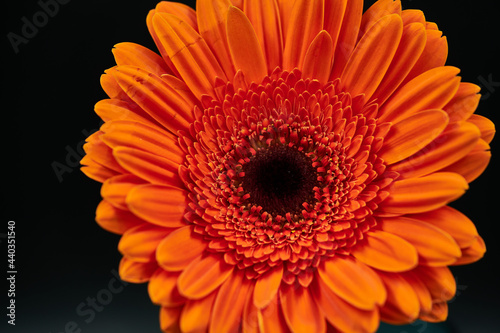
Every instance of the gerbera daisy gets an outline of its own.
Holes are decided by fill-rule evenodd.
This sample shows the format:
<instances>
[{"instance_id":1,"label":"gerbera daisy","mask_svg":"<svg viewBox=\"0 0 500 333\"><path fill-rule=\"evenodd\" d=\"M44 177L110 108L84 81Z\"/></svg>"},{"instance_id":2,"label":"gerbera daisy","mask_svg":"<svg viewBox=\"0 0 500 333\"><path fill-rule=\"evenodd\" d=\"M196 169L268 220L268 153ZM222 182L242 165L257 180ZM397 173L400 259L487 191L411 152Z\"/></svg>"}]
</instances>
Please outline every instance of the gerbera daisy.
<instances>
[{"instance_id":1,"label":"gerbera daisy","mask_svg":"<svg viewBox=\"0 0 500 333\"><path fill-rule=\"evenodd\" d=\"M203 332L325 332L332 329L344 332L374 332L381 321L400 325L419 319L436 323L447 317L447 302L455 295L455 281L447 266L471 263L482 257L486 248L471 220L447 204L464 194L469 184L484 171L490 159L489 144L496 130L489 120L474 113L479 101L479 87L461 81L457 67L445 66L448 44L435 23L427 22L421 10L402 10L400 1L380 0L363 14L363 0L198 0L195 10L179 3L161 2L147 15L147 25L160 54L133 43L119 43L113 50L117 66L105 71L100 83L110 98L97 103L95 110L105 123L100 130L88 138L82 171L102 184L102 201L97 209L97 221L104 229L122 235L118 247L123 255L119 271L124 281L148 282L151 300L161 306L160 321L162 331Z\"/></svg>"}]
</instances>

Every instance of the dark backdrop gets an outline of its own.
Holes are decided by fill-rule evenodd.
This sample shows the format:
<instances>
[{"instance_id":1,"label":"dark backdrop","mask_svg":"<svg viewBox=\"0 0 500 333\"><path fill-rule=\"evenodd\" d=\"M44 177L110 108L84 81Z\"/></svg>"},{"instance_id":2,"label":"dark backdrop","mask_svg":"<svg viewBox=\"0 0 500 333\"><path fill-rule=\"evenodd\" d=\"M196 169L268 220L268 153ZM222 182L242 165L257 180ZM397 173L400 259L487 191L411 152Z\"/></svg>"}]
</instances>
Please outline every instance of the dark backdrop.
<instances>
[{"instance_id":1,"label":"dark backdrop","mask_svg":"<svg viewBox=\"0 0 500 333\"><path fill-rule=\"evenodd\" d=\"M76 165L84 138L99 127L100 121L93 111L94 104L105 96L99 85L99 78L103 70L114 65L111 49L118 42L131 41L155 49L144 22L149 9L154 8L156 0L126 2L115 0L60 0L59 8L48 7L51 16L39 14L47 0L4 1L2 11L3 32L1 45L2 63L1 115L2 129L2 163L0 239L2 277L7 276L7 222L16 221L16 327L7 325L8 284L2 284L0 332L54 333L65 332L154 332L158 331L158 308L149 302L146 285L122 285L115 277L120 256L116 248L120 238L103 230L94 222L95 209L100 200L100 185L84 176ZM474 220L488 247L486 257L477 264L452 269L459 287L458 295L451 303L447 327L463 333L482 332L497 332L496 316L500 312L498 279L495 266L499 259L497 173L499 162L496 140L492 143L493 160L485 174L471 185L471 189L453 205ZM428 20L437 22L448 38L450 49L448 64L461 68L463 80L483 86L483 98L477 113L498 121L498 107L500 99L500 73L498 65L498 18L493 3L445 0L437 1L403 0L404 8L423 9ZM7 36L11 32L20 36L24 25L36 19L40 27L23 31L29 36L18 45L17 53ZM395 332L432 332L445 327L419 324L391 330ZM107 304L92 311L88 303L98 296ZM57 176L54 165L66 165L65 172Z\"/></svg>"}]
</instances>

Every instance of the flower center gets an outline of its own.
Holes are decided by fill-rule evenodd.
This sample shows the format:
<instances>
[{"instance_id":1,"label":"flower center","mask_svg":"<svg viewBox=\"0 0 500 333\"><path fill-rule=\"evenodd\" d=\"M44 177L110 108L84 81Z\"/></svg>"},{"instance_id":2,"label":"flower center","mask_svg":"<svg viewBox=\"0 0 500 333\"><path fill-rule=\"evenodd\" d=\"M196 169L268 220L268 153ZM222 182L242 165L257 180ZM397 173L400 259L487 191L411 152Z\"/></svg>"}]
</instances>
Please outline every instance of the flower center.
<instances>
[{"instance_id":1,"label":"flower center","mask_svg":"<svg viewBox=\"0 0 500 333\"><path fill-rule=\"evenodd\" d=\"M312 161L303 153L293 148L282 145L274 145L266 149L259 150L243 167L244 176L242 186L245 192L250 195L249 201L257 206L261 206L264 210L271 214L284 216L288 213L297 214L303 209L302 204L313 199L314 195L313 188L318 184L316 172L312 165Z\"/></svg>"}]
</instances>

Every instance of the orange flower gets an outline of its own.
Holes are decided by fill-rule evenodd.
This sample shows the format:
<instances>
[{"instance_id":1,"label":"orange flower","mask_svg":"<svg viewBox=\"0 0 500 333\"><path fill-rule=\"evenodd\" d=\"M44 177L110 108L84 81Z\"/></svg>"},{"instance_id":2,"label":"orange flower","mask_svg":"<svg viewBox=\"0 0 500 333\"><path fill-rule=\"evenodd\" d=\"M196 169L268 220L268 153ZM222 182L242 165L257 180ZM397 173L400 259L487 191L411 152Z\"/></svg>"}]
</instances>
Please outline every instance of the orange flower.
<instances>
[{"instance_id":1,"label":"orange flower","mask_svg":"<svg viewBox=\"0 0 500 333\"><path fill-rule=\"evenodd\" d=\"M362 15L363 0L199 0L195 11L179 3L161 2L147 16L147 25L161 55L133 43L118 43L113 50L117 65L102 75L101 85L110 98L99 102L95 111L105 122L100 131L88 137L82 171L91 178L103 183L96 221L105 229L123 235L118 246L123 256L120 266L120 277L131 282L148 282L151 301L162 306L160 320L163 331L202 332L324 332L332 328L344 332L374 332L381 321L399 324L420 319L437 323L447 317L447 303L455 294L455 281L447 266L471 263L482 257L486 249L471 220L446 204L463 195L471 181L481 174L490 160L489 144L496 130L489 120L474 113L480 98L478 86L461 82L458 68L446 66L447 43L435 23L427 22L421 10L402 10L400 1L380 0Z\"/></svg>"}]
</instances>

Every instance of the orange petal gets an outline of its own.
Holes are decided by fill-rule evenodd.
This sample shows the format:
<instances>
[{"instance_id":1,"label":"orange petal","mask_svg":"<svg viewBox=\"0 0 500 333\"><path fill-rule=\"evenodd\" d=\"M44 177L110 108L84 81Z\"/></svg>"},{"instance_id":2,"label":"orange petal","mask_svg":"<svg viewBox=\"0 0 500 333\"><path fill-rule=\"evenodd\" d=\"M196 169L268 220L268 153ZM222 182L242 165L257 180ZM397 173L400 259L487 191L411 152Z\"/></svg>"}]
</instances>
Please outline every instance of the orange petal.
<instances>
[{"instance_id":1,"label":"orange petal","mask_svg":"<svg viewBox=\"0 0 500 333\"><path fill-rule=\"evenodd\" d=\"M349 59L341 76L341 81L347 91L352 95L365 94L366 99L370 99L384 76L390 64L397 49L402 35L403 27L402 21L400 16L395 14L385 16L379 20L370 28L359 42Z\"/></svg>"},{"instance_id":2,"label":"orange petal","mask_svg":"<svg viewBox=\"0 0 500 333\"><path fill-rule=\"evenodd\" d=\"M338 39L334 57L334 62L330 79L333 80L340 77L350 56L356 45L360 24L362 19L364 0L352 0L347 2Z\"/></svg>"},{"instance_id":3,"label":"orange petal","mask_svg":"<svg viewBox=\"0 0 500 333\"><path fill-rule=\"evenodd\" d=\"M143 185L133 189L127 197L127 203L130 210L136 215L151 223L170 228L176 228L185 226L184 216L188 201L186 192L181 189L169 186L151 185Z\"/></svg>"},{"instance_id":4,"label":"orange petal","mask_svg":"<svg viewBox=\"0 0 500 333\"><path fill-rule=\"evenodd\" d=\"M278 295L276 295L266 308L259 310L257 314L259 322L262 322L262 327L261 332L285 333L289 331L287 325L280 307L280 300L278 299Z\"/></svg>"},{"instance_id":5,"label":"orange petal","mask_svg":"<svg viewBox=\"0 0 500 333\"><path fill-rule=\"evenodd\" d=\"M445 302L437 302L439 303L434 303L433 302L431 311L422 313L419 317L420 319L425 321L428 322L435 323L442 322L446 320L448 315L448 304Z\"/></svg>"},{"instance_id":6,"label":"orange petal","mask_svg":"<svg viewBox=\"0 0 500 333\"><path fill-rule=\"evenodd\" d=\"M458 90L455 95L446 106L443 107L443 110L447 112L450 118L450 122L455 122L468 119L476 110L480 100L481 96L479 93L481 88L474 84L466 82L461 82Z\"/></svg>"},{"instance_id":7,"label":"orange petal","mask_svg":"<svg viewBox=\"0 0 500 333\"><path fill-rule=\"evenodd\" d=\"M122 210L115 207L105 200L102 200L98 206L96 212L96 220L100 227L108 231L118 234L122 234L128 230L145 222L132 214L127 210Z\"/></svg>"},{"instance_id":8,"label":"orange petal","mask_svg":"<svg viewBox=\"0 0 500 333\"><path fill-rule=\"evenodd\" d=\"M378 276L373 270L362 263L350 257L343 258L339 257L324 261L318 269L319 276L324 284L336 294L349 303L358 308L364 310L373 310L376 306L384 303L386 296L385 289Z\"/></svg>"},{"instance_id":9,"label":"orange petal","mask_svg":"<svg viewBox=\"0 0 500 333\"><path fill-rule=\"evenodd\" d=\"M132 102L131 100L116 81L116 80L111 73L116 67L116 66L104 71L106 73L100 76L100 83L102 88L108 96L109 98L118 100L122 100L128 102Z\"/></svg>"},{"instance_id":10,"label":"orange petal","mask_svg":"<svg viewBox=\"0 0 500 333\"><path fill-rule=\"evenodd\" d=\"M414 24L404 25L402 37L392 61L383 78L372 97L380 105L384 104L384 103L400 85L418 59L424 48L426 39L426 34L424 26L419 23L412 23Z\"/></svg>"},{"instance_id":11,"label":"orange petal","mask_svg":"<svg viewBox=\"0 0 500 333\"><path fill-rule=\"evenodd\" d=\"M460 71L456 67L441 67L430 70L424 73L407 83L395 92L389 100L381 107L379 122L397 122L419 111L430 109L440 109L446 105L452 98L455 94L459 86L460 78L456 76Z\"/></svg>"},{"instance_id":12,"label":"orange petal","mask_svg":"<svg viewBox=\"0 0 500 333\"><path fill-rule=\"evenodd\" d=\"M290 330L297 333L322 332L326 332L326 325L325 320L314 298L311 296L309 288L305 288L300 286L284 286L285 287L280 288L281 308L282 308L285 320Z\"/></svg>"},{"instance_id":13,"label":"orange petal","mask_svg":"<svg viewBox=\"0 0 500 333\"><path fill-rule=\"evenodd\" d=\"M160 1L155 8L156 12L168 13L174 15L178 17L191 26L194 30L198 31L197 18L197 14L194 9L185 4L181 3L174 2L168 1Z\"/></svg>"},{"instance_id":14,"label":"orange petal","mask_svg":"<svg viewBox=\"0 0 500 333\"><path fill-rule=\"evenodd\" d=\"M487 167L490 161L491 157L490 147L483 139L479 139L473 151L463 158L455 163L441 170L445 172L452 172L457 173L463 176L469 184L482 174Z\"/></svg>"},{"instance_id":15,"label":"orange petal","mask_svg":"<svg viewBox=\"0 0 500 333\"><path fill-rule=\"evenodd\" d=\"M413 288L400 274L386 273L381 272L380 276L387 290L387 300L383 307L380 310L381 319L387 323L396 324L400 324L409 323L417 319L420 311L420 302Z\"/></svg>"},{"instance_id":16,"label":"orange petal","mask_svg":"<svg viewBox=\"0 0 500 333\"><path fill-rule=\"evenodd\" d=\"M478 235L476 227L469 218L457 210L448 206L446 206L426 213L411 215L407 215L410 217L435 226L451 235L457 243L462 249L471 246L475 241Z\"/></svg>"},{"instance_id":17,"label":"orange petal","mask_svg":"<svg viewBox=\"0 0 500 333\"><path fill-rule=\"evenodd\" d=\"M182 182L178 175L179 164L168 159L142 150L126 147L119 147L113 150L113 154L120 165L129 172L151 183L155 184L171 186L182 187Z\"/></svg>"},{"instance_id":18,"label":"orange petal","mask_svg":"<svg viewBox=\"0 0 500 333\"><path fill-rule=\"evenodd\" d=\"M101 136L101 140L105 142L110 148L115 148L121 146L138 149L166 158L175 163L179 164L183 163L185 154L178 144L177 137L166 131L158 130L158 127L152 126L138 122L126 121L112 121L104 124L101 129L105 134Z\"/></svg>"},{"instance_id":19,"label":"orange petal","mask_svg":"<svg viewBox=\"0 0 500 333\"><path fill-rule=\"evenodd\" d=\"M200 34L213 52L219 63L225 73L227 78L232 79L235 74L235 69L232 62L227 39L227 33L226 20L229 7L232 6L231 1L227 0L200 0L196 2L196 10L199 29Z\"/></svg>"},{"instance_id":20,"label":"orange petal","mask_svg":"<svg viewBox=\"0 0 500 333\"><path fill-rule=\"evenodd\" d=\"M337 47L338 42L343 20L345 15L348 1L346 0L325 0L325 12L324 25L323 29L328 32L332 40L333 50L334 54Z\"/></svg>"},{"instance_id":21,"label":"orange petal","mask_svg":"<svg viewBox=\"0 0 500 333\"><path fill-rule=\"evenodd\" d=\"M222 284L233 272L234 266L226 264L222 258L214 255L210 255L206 257L199 257L191 262L181 274L178 280L178 287L181 294L190 299L200 299L208 295Z\"/></svg>"},{"instance_id":22,"label":"orange petal","mask_svg":"<svg viewBox=\"0 0 500 333\"><path fill-rule=\"evenodd\" d=\"M244 2L244 12L252 24L266 59L267 69L270 74L277 66L281 66L283 54L283 37L278 4L276 0L253 0Z\"/></svg>"},{"instance_id":23,"label":"orange petal","mask_svg":"<svg viewBox=\"0 0 500 333\"><path fill-rule=\"evenodd\" d=\"M175 271L182 270L203 253L209 242L204 241L203 238L193 232L193 226L185 226L174 231L165 238L159 245L156 254L158 264L166 270L171 271Z\"/></svg>"},{"instance_id":24,"label":"orange petal","mask_svg":"<svg viewBox=\"0 0 500 333\"><path fill-rule=\"evenodd\" d=\"M212 312L213 306L217 293L214 292L206 297L199 300L188 300L185 305L182 311L180 319L180 327L182 332L207 332L208 330L210 319Z\"/></svg>"},{"instance_id":25,"label":"orange petal","mask_svg":"<svg viewBox=\"0 0 500 333\"><path fill-rule=\"evenodd\" d=\"M456 290L456 282L450 270L446 267L440 267L418 266L414 271L415 274L427 287L432 296L433 302L442 302L447 301L453 298L455 294Z\"/></svg>"},{"instance_id":26,"label":"orange petal","mask_svg":"<svg viewBox=\"0 0 500 333\"><path fill-rule=\"evenodd\" d=\"M102 166L113 171L123 174L128 173L123 167L121 167L113 156L111 148L104 143L100 138L103 133L99 131L92 134L86 139L87 143L82 147L91 160L97 164Z\"/></svg>"},{"instance_id":27,"label":"orange petal","mask_svg":"<svg viewBox=\"0 0 500 333\"><path fill-rule=\"evenodd\" d=\"M182 296L180 294L177 287L177 281L180 273L176 272L168 272L162 269L163 268L158 268L152 276L148 285L148 291L152 302L163 306L172 307L181 305L185 303L186 299Z\"/></svg>"},{"instance_id":28,"label":"orange petal","mask_svg":"<svg viewBox=\"0 0 500 333\"><path fill-rule=\"evenodd\" d=\"M159 227L146 223L144 223L125 232L119 242L118 249L122 254L138 262L146 262L155 261L155 255L158 244L171 232L167 229Z\"/></svg>"},{"instance_id":29,"label":"orange petal","mask_svg":"<svg viewBox=\"0 0 500 333\"><path fill-rule=\"evenodd\" d=\"M305 56L302 72L303 76L307 78L316 79L323 84L327 82L331 72L333 56L333 44L330 35L323 29L312 42Z\"/></svg>"},{"instance_id":30,"label":"orange petal","mask_svg":"<svg viewBox=\"0 0 500 333\"><path fill-rule=\"evenodd\" d=\"M468 247L462 249L462 257L457 260L453 265L463 265L472 263L477 261L483 257L486 251L486 247L484 241L480 236L476 236L473 243Z\"/></svg>"},{"instance_id":31,"label":"orange petal","mask_svg":"<svg viewBox=\"0 0 500 333\"><path fill-rule=\"evenodd\" d=\"M401 15L401 1L399 0L396 1L392 0L378 0L363 14L359 32L358 39L361 39L364 34L379 20L385 16L393 14Z\"/></svg>"},{"instance_id":32,"label":"orange petal","mask_svg":"<svg viewBox=\"0 0 500 333\"><path fill-rule=\"evenodd\" d=\"M178 93L159 77L153 74L136 67L128 66L121 66L114 69L113 74L118 83L131 99L157 121L172 133L177 133L178 130L188 130L189 125L194 119L192 112L193 105L189 105Z\"/></svg>"},{"instance_id":33,"label":"orange petal","mask_svg":"<svg viewBox=\"0 0 500 333\"><path fill-rule=\"evenodd\" d=\"M119 269L119 274L121 279L128 282L133 283L143 283L148 281L151 277L157 268L157 265L155 261L145 263L141 262L137 262L127 258L123 257L120 262Z\"/></svg>"},{"instance_id":34,"label":"orange petal","mask_svg":"<svg viewBox=\"0 0 500 333\"><path fill-rule=\"evenodd\" d=\"M85 175L92 179L102 183L108 179L119 174L117 172L109 168L103 166L97 163L88 156L90 155L85 155L80 162L82 166L80 169Z\"/></svg>"},{"instance_id":35,"label":"orange petal","mask_svg":"<svg viewBox=\"0 0 500 333\"><path fill-rule=\"evenodd\" d=\"M467 122L457 122L449 125L447 129L438 137L432 142L415 154L404 160L390 166L390 170L397 172L401 175L401 178L420 177L435 172L456 162L470 153L477 143L480 135L477 127Z\"/></svg>"},{"instance_id":36,"label":"orange petal","mask_svg":"<svg viewBox=\"0 0 500 333\"><path fill-rule=\"evenodd\" d=\"M158 13L153 16L153 25L160 41L169 57L179 72L180 76L190 88L194 95L200 97L203 95L215 96L214 87L216 77L226 80L225 74L203 38L191 27L179 18L170 14Z\"/></svg>"},{"instance_id":37,"label":"orange petal","mask_svg":"<svg viewBox=\"0 0 500 333\"><path fill-rule=\"evenodd\" d=\"M269 302L274 298L277 293L282 281L283 273L283 266L280 265L275 268L270 270L263 275L258 278L256 282L253 297L253 302L257 308L261 309L268 306Z\"/></svg>"},{"instance_id":38,"label":"orange petal","mask_svg":"<svg viewBox=\"0 0 500 333\"><path fill-rule=\"evenodd\" d=\"M217 294L213 308L212 317L209 326L209 332L237 332L241 323L242 315L248 293L252 284L250 280L245 277L244 271L241 270L232 274L231 274L221 286Z\"/></svg>"},{"instance_id":39,"label":"orange petal","mask_svg":"<svg viewBox=\"0 0 500 333\"><path fill-rule=\"evenodd\" d=\"M163 332L172 332L176 333L180 332L179 324L179 320L182 308L183 307L162 307L160 311L160 327Z\"/></svg>"},{"instance_id":40,"label":"orange petal","mask_svg":"<svg viewBox=\"0 0 500 333\"><path fill-rule=\"evenodd\" d=\"M260 83L267 74L267 70L266 61L256 34L251 23L242 11L236 7L232 6L228 9L227 18L227 39L230 51L236 70L242 70L248 85L252 82Z\"/></svg>"},{"instance_id":41,"label":"orange petal","mask_svg":"<svg viewBox=\"0 0 500 333\"><path fill-rule=\"evenodd\" d=\"M384 140L384 144L378 155L389 165L402 160L416 153L439 136L448 124L448 116L444 111L438 110L430 110L418 112L407 118L400 121L393 125Z\"/></svg>"},{"instance_id":42,"label":"orange petal","mask_svg":"<svg viewBox=\"0 0 500 333\"><path fill-rule=\"evenodd\" d=\"M389 189L390 195L385 201L380 204L380 211L385 213L396 214L404 214L419 213L433 210L441 207L458 198L463 195L468 188L468 184L463 177L455 173L447 172L439 172L418 178L411 178L393 182Z\"/></svg>"},{"instance_id":43,"label":"orange petal","mask_svg":"<svg viewBox=\"0 0 500 333\"><path fill-rule=\"evenodd\" d=\"M384 271L391 272L400 272L409 270L415 267L418 263L418 253L413 245L399 237L383 231L378 230L370 231L366 234L366 242L360 244L352 249L351 253L355 258L371 267Z\"/></svg>"},{"instance_id":44,"label":"orange petal","mask_svg":"<svg viewBox=\"0 0 500 333\"><path fill-rule=\"evenodd\" d=\"M130 65L132 66L139 67L158 76L168 73L171 73L171 71L160 56L154 52L145 47L135 43L125 42L116 44L112 50L115 60L118 66Z\"/></svg>"},{"instance_id":45,"label":"orange petal","mask_svg":"<svg viewBox=\"0 0 500 333\"><path fill-rule=\"evenodd\" d=\"M318 278L312 285L311 289L316 301L320 307L326 318L333 326L342 332L375 332L379 324L379 313L378 308L371 310L362 310L345 301L341 298L328 287L322 279ZM357 318L356 320L352 320L352 318Z\"/></svg>"},{"instance_id":46,"label":"orange petal","mask_svg":"<svg viewBox=\"0 0 500 333\"><path fill-rule=\"evenodd\" d=\"M101 195L103 199L107 200L110 204L119 209L128 210L128 207L126 203L126 197L131 190L135 187L139 185L143 185L145 182L141 179L133 175L127 174L115 176L106 180L101 188Z\"/></svg>"},{"instance_id":47,"label":"orange petal","mask_svg":"<svg viewBox=\"0 0 500 333\"><path fill-rule=\"evenodd\" d=\"M94 108L96 113L103 121L107 122L115 120L123 120L137 122L145 124L151 126L157 126L155 121L151 118L141 109L134 104L128 103L128 102L116 99L105 99L100 101L96 104Z\"/></svg>"},{"instance_id":48,"label":"orange petal","mask_svg":"<svg viewBox=\"0 0 500 333\"><path fill-rule=\"evenodd\" d=\"M412 23L419 23L425 26L426 24L425 16L421 10L406 9L401 12L401 14L403 21L405 25L409 25Z\"/></svg>"},{"instance_id":49,"label":"orange petal","mask_svg":"<svg viewBox=\"0 0 500 333\"><path fill-rule=\"evenodd\" d=\"M420 305L420 309L421 313L429 311L432 309L432 299L431 295L429 291L423 282L419 279L410 271L402 274L401 275L412 287L418 299Z\"/></svg>"},{"instance_id":50,"label":"orange petal","mask_svg":"<svg viewBox=\"0 0 500 333\"><path fill-rule=\"evenodd\" d=\"M430 266L444 266L452 264L461 256L461 252L459 246L451 236L444 231L428 223L423 222L405 217L397 217L393 218L384 218L381 224L382 230L396 235L410 242L416 249L419 255L419 264Z\"/></svg>"},{"instance_id":51,"label":"orange petal","mask_svg":"<svg viewBox=\"0 0 500 333\"><path fill-rule=\"evenodd\" d=\"M426 33L427 35L425 48L421 54L419 59L405 80L407 82L412 79L425 72L434 68L440 67L445 65L448 54L448 46L446 37L442 37L442 32L438 30L430 29L426 26L427 30Z\"/></svg>"},{"instance_id":52,"label":"orange petal","mask_svg":"<svg viewBox=\"0 0 500 333\"><path fill-rule=\"evenodd\" d=\"M467 121L473 124L480 130L481 134L481 139L485 141L485 142L489 144L492 140L495 135L496 129L495 131L495 126L493 122L487 118L480 115L474 114L467 120Z\"/></svg>"},{"instance_id":53,"label":"orange petal","mask_svg":"<svg viewBox=\"0 0 500 333\"><path fill-rule=\"evenodd\" d=\"M310 44L319 32L323 29L324 11L324 0L296 0L293 6L286 33L285 43L285 47L283 55L283 70L291 70L296 67L301 68L308 48Z\"/></svg>"}]
</instances>

